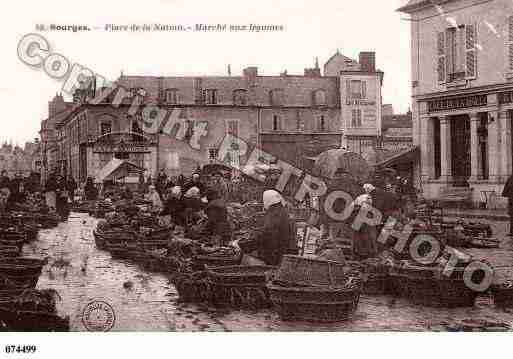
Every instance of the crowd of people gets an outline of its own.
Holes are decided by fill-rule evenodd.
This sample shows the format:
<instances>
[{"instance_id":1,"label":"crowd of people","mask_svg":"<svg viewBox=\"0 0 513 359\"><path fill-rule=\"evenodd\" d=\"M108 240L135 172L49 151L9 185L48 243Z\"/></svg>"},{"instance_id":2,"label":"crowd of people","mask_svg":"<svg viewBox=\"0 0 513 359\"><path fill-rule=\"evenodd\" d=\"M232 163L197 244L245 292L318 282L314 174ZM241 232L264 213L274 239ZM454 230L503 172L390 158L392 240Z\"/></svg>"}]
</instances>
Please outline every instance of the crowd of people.
<instances>
[{"instance_id":1,"label":"crowd of people","mask_svg":"<svg viewBox=\"0 0 513 359\"><path fill-rule=\"evenodd\" d=\"M2 170L0 174L0 211L3 212L10 209L14 209L16 205L24 202L29 195L40 191L40 181L39 174L32 172L28 176L24 176L21 172L17 172L11 177L6 170Z\"/></svg>"}]
</instances>

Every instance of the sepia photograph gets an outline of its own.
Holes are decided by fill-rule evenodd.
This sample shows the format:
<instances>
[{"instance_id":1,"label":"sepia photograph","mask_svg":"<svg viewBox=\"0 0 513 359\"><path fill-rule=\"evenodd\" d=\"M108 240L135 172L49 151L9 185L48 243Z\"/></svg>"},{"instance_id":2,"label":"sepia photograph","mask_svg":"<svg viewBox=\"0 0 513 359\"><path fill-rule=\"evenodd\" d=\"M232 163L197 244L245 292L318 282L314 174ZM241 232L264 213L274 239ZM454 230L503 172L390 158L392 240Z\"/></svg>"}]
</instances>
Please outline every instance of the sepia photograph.
<instances>
[{"instance_id":1,"label":"sepia photograph","mask_svg":"<svg viewBox=\"0 0 513 359\"><path fill-rule=\"evenodd\" d=\"M513 330L513 2L509 0L462 0L258 1L148 0L142 3L93 1L77 6L61 1L18 1L2 14L0 102L4 111L0 139L0 332L161 332L375 332L509 332ZM40 349L29 340L4 343L3 354L29 357Z\"/></svg>"}]
</instances>

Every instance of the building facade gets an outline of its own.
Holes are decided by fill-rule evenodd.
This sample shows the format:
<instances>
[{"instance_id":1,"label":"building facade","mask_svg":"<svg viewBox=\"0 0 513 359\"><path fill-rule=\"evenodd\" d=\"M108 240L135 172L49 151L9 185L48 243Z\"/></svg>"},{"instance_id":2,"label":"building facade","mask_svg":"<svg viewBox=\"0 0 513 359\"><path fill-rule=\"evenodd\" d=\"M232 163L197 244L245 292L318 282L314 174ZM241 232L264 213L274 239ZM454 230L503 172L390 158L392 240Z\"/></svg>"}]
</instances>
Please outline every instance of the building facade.
<instances>
[{"instance_id":1,"label":"building facade","mask_svg":"<svg viewBox=\"0 0 513 359\"><path fill-rule=\"evenodd\" d=\"M426 197L433 198L450 189L466 192L474 202L482 202L487 191L495 193L499 206L505 202L499 197L505 182L512 172L512 152L511 125L513 102L513 4L507 0L447 0L443 1L411 0L399 10L411 16L411 49L413 116L413 142L421 148L421 160L417 172L417 177Z\"/></svg>"},{"instance_id":2,"label":"building facade","mask_svg":"<svg viewBox=\"0 0 513 359\"><path fill-rule=\"evenodd\" d=\"M93 89L83 89L83 94L74 95L74 104L67 103L42 123L41 134L47 169L56 167L81 181L90 176L94 177L113 158L124 159L146 169L146 175L154 176L161 168L171 175L190 174L202 165L215 162L223 139L229 134L240 138L251 147L257 147L281 160L300 167L311 165L311 158L325 150L342 147L346 124L356 131L353 136L378 136L380 132L380 114L382 73L375 70L375 57L373 53L361 53L360 63L337 53L325 64L323 76L316 60L314 68L306 68L303 75L290 75L285 72L277 76L261 76L256 67L247 67L240 76L164 77L121 75L116 84L127 92L118 106L112 106L112 101L120 91L111 94L97 104L83 101L83 95L94 96ZM203 126L205 130L197 146L193 146L179 133L181 126L175 126L171 132L161 128L149 134L141 122L143 108L150 103L186 128L197 128ZM134 116L129 115L135 93L143 97L143 104ZM249 154L235 149L231 160L234 166L246 160ZM359 109L359 115L354 115L354 109Z\"/></svg>"}]
</instances>

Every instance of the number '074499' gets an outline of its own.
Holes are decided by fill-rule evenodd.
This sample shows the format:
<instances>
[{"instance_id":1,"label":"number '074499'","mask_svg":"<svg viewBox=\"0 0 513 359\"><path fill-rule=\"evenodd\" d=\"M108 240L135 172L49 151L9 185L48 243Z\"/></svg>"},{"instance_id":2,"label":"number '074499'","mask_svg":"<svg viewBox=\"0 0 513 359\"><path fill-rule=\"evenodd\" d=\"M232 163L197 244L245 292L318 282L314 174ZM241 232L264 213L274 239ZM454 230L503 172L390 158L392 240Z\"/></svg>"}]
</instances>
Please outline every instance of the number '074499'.
<instances>
[{"instance_id":1,"label":"number '074499'","mask_svg":"<svg viewBox=\"0 0 513 359\"><path fill-rule=\"evenodd\" d=\"M37 351L37 347L34 345L6 345L5 348L5 353L9 354L22 353L27 354L34 353Z\"/></svg>"}]
</instances>

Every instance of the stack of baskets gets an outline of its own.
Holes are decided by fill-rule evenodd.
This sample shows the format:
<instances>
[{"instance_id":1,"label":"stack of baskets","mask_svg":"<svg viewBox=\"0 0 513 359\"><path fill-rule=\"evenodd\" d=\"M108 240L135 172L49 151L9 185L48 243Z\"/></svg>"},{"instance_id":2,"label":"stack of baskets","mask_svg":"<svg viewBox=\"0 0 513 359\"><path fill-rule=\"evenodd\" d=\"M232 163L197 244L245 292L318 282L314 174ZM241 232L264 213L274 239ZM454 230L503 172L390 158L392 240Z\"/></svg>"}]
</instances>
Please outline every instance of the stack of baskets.
<instances>
[{"instance_id":1,"label":"stack of baskets","mask_svg":"<svg viewBox=\"0 0 513 359\"><path fill-rule=\"evenodd\" d=\"M300 320L322 322L330 322L348 319L356 311L362 287L360 273L356 271L348 271L344 264L332 261L322 260L297 256L287 255L283 259L280 267L276 274L275 279L268 287L273 305L283 320Z\"/></svg>"}]
</instances>

